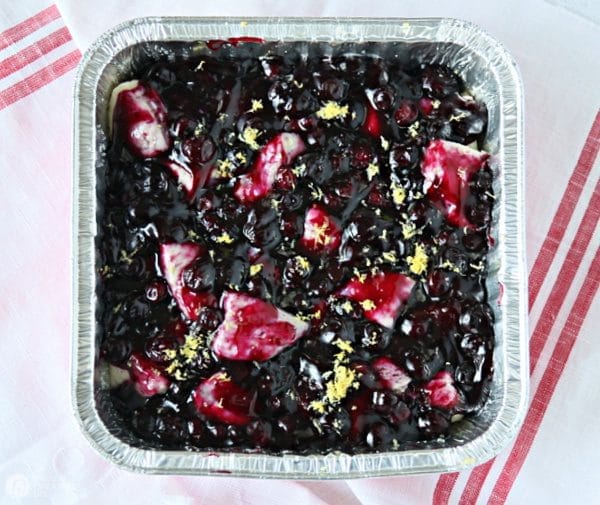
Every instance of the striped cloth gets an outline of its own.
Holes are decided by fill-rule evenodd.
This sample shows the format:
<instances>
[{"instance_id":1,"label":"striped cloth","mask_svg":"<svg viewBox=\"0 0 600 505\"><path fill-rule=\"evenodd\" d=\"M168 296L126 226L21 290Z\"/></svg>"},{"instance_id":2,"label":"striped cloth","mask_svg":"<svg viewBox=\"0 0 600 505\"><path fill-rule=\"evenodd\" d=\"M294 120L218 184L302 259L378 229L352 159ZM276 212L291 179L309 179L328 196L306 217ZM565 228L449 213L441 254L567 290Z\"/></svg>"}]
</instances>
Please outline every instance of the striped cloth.
<instances>
[{"instance_id":1,"label":"striped cloth","mask_svg":"<svg viewBox=\"0 0 600 505\"><path fill-rule=\"evenodd\" d=\"M69 0L52 5L43 0L25 0L5 3L0 12L0 238L3 253L0 269L0 374L3 379L0 400L0 503L81 504L127 503L132 504L252 503L263 504L495 504L600 503L598 448L600 444L600 338L600 306L597 294L600 278L600 161L600 30L591 4L569 11L559 2L509 0L491 5L472 0L462 2L459 8L442 0L410 1L393 10L387 2L310 1L305 3L273 2L267 7L262 0L199 3L176 0L169 2L104 0L100 6ZM472 20L504 42L520 64L526 87L527 205L531 370L531 398L526 420L515 441L494 459L469 471L448 474L333 482L258 481L219 477L140 476L118 469L98 456L80 435L70 412L69 373L71 122L73 71L86 47L103 31L122 20L141 15L177 15L294 15L449 16Z\"/></svg>"},{"instance_id":2,"label":"striped cloth","mask_svg":"<svg viewBox=\"0 0 600 505\"><path fill-rule=\"evenodd\" d=\"M0 50L8 54L0 62L0 110L5 108L36 91L75 67L82 55L72 42L71 35L62 18L56 5L51 6L7 29L0 34Z\"/></svg>"}]
</instances>

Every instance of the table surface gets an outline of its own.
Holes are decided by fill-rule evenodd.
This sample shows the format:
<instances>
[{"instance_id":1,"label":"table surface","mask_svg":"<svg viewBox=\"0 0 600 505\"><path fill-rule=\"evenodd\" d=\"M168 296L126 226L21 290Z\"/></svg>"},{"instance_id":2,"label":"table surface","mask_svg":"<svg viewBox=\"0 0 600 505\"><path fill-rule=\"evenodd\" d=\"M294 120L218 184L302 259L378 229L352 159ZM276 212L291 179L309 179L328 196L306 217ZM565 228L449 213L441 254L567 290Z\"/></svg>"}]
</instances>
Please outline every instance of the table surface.
<instances>
[{"instance_id":1,"label":"table surface","mask_svg":"<svg viewBox=\"0 0 600 505\"><path fill-rule=\"evenodd\" d=\"M75 1L22 0L3 4L0 14L0 238L3 254L0 270L0 503L70 504L121 503L135 504L250 503L328 504L563 503L600 503L598 450L600 438L600 352L599 257L600 163L597 156L600 145L600 4L594 0L544 0L494 2L464 1L351 2L347 1L268 2L256 0L217 2L106 0L100 5ZM531 405L520 435L496 459L472 470L454 474L328 482L265 481L224 477L143 476L116 468L97 454L83 438L72 415L70 396L70 250L72 89L76 66L82 53L97 36L122 20L149 15L456 17L473 21L504 43L519 65L525 85L527 250L530 286Z\"/></svg>"}]
</instances>

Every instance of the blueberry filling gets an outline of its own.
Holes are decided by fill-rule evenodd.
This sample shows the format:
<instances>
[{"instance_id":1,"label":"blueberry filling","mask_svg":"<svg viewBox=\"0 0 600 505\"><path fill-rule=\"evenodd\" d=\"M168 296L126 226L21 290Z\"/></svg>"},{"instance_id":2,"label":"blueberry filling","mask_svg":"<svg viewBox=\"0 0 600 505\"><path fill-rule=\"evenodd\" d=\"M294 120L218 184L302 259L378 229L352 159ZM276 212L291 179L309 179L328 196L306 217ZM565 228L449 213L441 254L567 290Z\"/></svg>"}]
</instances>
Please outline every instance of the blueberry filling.
<instances>
[{"instance_id":1,"label":"blueberry filling","mask_svg":"<svg viewBox=\"0 0 600 505\"><path fill-rule=\"evenodd\" d=\"M453 423L480 410L486 400L492 375L493 317L486 291L488 236L494 199L488 154L480 150L486 134L487 108L469 94L461 78L447 67L430 64L418 48L391 44L344 45L279 43L237 39L197 45L172 43L162 59L139 67L132 79L114 88L109 109L110 140L99 172L99 233L97 238L100 357L110 367L113 405L127 428L150 446L174 449L227 449L239 451L317 453L339 450L351 453L393 450L447 436Z\"/></svg>"}]
</instances>

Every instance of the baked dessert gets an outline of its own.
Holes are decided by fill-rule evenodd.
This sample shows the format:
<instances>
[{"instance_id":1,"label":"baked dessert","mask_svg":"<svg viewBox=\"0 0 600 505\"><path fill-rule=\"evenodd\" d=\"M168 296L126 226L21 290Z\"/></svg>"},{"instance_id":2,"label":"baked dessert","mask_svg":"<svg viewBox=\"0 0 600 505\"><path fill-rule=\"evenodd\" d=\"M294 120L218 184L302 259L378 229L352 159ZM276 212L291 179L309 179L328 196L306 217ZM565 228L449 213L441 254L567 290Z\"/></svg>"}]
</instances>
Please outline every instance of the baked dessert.
<instances>
[{"instance_id":1,"label":"baked dessert","mask_svg":"<svg viewBox=\"0 0 600 505\"><path fill-rule=\"evenodd\" d=\"M422 444L447 435L453 423L479 410L486 400L493 370L493 318L485 287L493 191L489 155L483 151L488 109L469 93L460 77L447 67L431 64L419 46L384 44L269 43L249 38L196 44L172 43L160 61L149 62L113 91L108 112L110 140L98 174L98 322L101 360L110 367L112 403L128 430L150 447L300 453L385 451Z\"/></svg>"}]
</instances>

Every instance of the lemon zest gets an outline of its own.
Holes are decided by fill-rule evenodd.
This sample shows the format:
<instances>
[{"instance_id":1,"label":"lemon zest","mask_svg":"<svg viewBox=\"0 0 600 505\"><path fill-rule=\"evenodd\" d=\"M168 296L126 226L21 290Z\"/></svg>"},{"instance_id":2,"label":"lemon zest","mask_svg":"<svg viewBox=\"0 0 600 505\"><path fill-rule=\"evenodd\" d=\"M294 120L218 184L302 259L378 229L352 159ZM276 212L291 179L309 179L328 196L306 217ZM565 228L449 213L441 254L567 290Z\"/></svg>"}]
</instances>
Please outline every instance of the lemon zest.
<instances>
[{"instance_id":1,"label":"lemon zest","mask_svg":"<svg viewBox=\"0 0 600 505\"><path fill-rule=\"evenodd\" d=\"M415 252L413 256L408 256L407 259L409 266L410 271L415 274L419 275L426 271L428 263L428 257L426 253L423 245L417 244L415 248Z\"/></svg>"},{"instance_id":2,"label":"lemon zest","mask_svg":"<svg viewBox=\"0 0 600 505\"><path fill-rule=\"evenodd\" d=\"M254 150L258 150L260 146L257 142L258 137L262 134L258 129L251 127L246 127L243 131L239 136L240 140L247 144L250 148Z\"/></svg>"},{"instance_id":3,"label":"lemon zest","mask_svg":"<svg viewBox=\"0 0 600 505\"><path fill-rule=\"evenodd\" d=\"M368 311L374 310L376 308L376 304L371 300L369 299L367 299L360 302L360 304L363 309L363 310Z\"/></svg>"},{"instance_id":4,"label":"lemon zest","mask_svg":"<svg viewBox=\"0 0 600 505\"><path fill-rule=\"evenodd\" d=\"M263 264L262 263L258 263L258 264L251 265L249 270L250 276L254 276L260 272L263 268Z\"/></svg>"},{"instance_id":5,"label":"lemon zest","mask_svg":"<svg viewBox=\"0 0 600 505\"><path fill-rule=\"evenodd\" d=\"M215 239L216 242L220 244L223 243L227 244L231 244L235 241L234 240L227 232L225 232Z\"/></svg>"},{"instance_id":6,"label":"lemon zest","mask_svg":"<svg viewBox=\"0 0 600 505\"><path fill-rule=\"evenodd\" d=\"M322 118L320 119L328 120L345 117L348 113L349 109L348 105L341 106L341 105L334 101L327 101L323 107L316 112L317 117Z\"/></svg>"}]
</instances>

